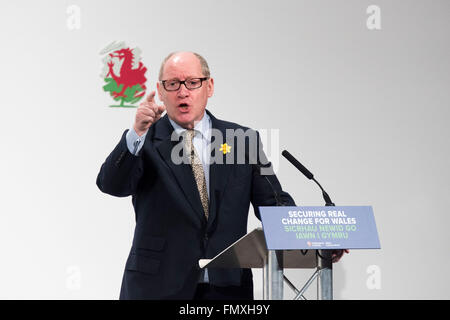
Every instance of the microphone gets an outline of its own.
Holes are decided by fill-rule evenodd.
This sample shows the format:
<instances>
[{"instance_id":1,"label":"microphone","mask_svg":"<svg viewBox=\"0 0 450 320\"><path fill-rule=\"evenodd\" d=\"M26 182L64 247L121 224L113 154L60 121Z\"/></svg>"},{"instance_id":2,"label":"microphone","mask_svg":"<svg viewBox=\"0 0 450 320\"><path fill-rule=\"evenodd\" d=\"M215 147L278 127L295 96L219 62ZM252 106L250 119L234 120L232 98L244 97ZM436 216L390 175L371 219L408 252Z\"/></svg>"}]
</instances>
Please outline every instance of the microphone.
<instances>
[{"instance_id":1,"label":"microphone","mask_svg":"<svg viewBox=\"0 0 450 320\"><path fill-rule=\"evenodd\" d=\"M306 168L294 157L286 150L282 150L282 155L293 165L301 172L310 180L312 180L319 186L322 191L322 194L325 201L325 205L328 206L335 206L335 205L331 200L329 196L322 187L314 178L313 174Z\"/></svg>"},{"instance_id":2,"label":"microphone","mask_svg":"<svg viewBox=\"0 0 450 320\"><path fill-rule=\"evenodd\" d=\"M252 165L257 168L257 170L259 175L264 177L268 183L274 195L276 201L276 205L279 206L286 206L286 203L282 200L280 199L278 194L270 181L267 176L268 175L262 175L261 172L261 168L265 167L264 166L257 163Z\"/></svg>"}]
</instances>

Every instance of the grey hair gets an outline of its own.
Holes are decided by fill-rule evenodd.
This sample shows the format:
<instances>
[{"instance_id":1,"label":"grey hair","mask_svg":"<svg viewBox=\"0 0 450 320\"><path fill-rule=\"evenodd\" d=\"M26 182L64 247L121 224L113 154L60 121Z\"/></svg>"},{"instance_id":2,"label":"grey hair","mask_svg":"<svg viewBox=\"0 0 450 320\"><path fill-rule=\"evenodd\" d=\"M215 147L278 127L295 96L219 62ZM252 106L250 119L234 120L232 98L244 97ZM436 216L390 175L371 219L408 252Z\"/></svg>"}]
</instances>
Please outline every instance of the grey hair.
<instances>
[{"instance_id":1,"label":"grey hair","mask_svg":"<svg viewBox=\"0 0 450 320\"><path fill-rule=\"evenodd\" d=\"M208 64L204 57L197 53L193 52L192 52L198 59L201 65L202 73L204 77L210 77L210 72ZM181 51L177 51L169 54L163 61L160 68L159 75L159 79L161 82L164 69L164 67L167 61L174 55L180 52Z\"/></svg>"}]
</instances>

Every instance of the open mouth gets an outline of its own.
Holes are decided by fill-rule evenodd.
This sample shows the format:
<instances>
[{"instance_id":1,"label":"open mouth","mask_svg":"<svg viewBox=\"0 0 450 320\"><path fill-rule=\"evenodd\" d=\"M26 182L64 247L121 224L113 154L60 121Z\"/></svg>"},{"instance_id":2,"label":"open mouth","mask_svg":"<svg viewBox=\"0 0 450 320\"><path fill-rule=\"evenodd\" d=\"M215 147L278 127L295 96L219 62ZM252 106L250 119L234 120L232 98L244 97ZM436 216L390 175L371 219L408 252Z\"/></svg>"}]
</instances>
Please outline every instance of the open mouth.
<instances>
[{"instance_id":1,"label":"open mouth","mask_svg":"<svg viewBox=\"0 0 450 320\"><path fill-rule=\"evenodd\" d=\"M190 106L186 103L182 103L177 106L183 110L187 110L189 107Z\"/></svg>"}]
</instances>

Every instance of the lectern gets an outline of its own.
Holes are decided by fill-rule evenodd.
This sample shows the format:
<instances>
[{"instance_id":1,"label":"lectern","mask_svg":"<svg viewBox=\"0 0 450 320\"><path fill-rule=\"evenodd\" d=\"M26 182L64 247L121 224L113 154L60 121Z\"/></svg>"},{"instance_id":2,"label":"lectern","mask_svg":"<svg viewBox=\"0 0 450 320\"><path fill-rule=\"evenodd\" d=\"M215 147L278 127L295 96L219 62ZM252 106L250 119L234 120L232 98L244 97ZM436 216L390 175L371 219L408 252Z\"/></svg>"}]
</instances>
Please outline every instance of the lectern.
<instances>
[{"instance_id":1,"label":"lectern","mask_svg":"<svg viewBox=\"0 0 450 320\"><path fill-rule=\"evenodd\" d=\"M301 299L305 299L304 293L315 279L317 278L318 299L322 299L327 300L332 299L332 273L331 250L268 250L263 230L260 228L256 228L251 232L242 237L212 259L202 259L198 262L201 268L263 268L263 299L268 300L283 300L283 285L285 280L289 286L296 293L295 300ZM314 273L299 291L283 274L283 268L301 268L316 269Z\"/></svg>"}]
</instances>

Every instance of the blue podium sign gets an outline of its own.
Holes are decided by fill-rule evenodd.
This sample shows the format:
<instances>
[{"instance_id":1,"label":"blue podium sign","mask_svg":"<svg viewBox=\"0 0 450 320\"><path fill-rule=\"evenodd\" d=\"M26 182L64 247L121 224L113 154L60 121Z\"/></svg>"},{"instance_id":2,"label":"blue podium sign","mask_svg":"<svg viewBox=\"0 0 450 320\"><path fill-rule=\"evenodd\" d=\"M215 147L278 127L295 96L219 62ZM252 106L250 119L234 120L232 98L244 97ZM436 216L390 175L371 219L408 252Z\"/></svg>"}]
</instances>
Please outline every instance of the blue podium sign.
<instances>
[{"instance_id":1,"label":"blue podium sign","mask_svg":"<svg viewBox=\"0 0 450 320\"><path fill-rule=\"evenodd\" d=\"M310 249L379 249L380 245L375 222L372 206L324 206L292 207L280 206L278 207L260 207L261 218L267 246L269 250Z\"/></svg>"}]
</instances>

